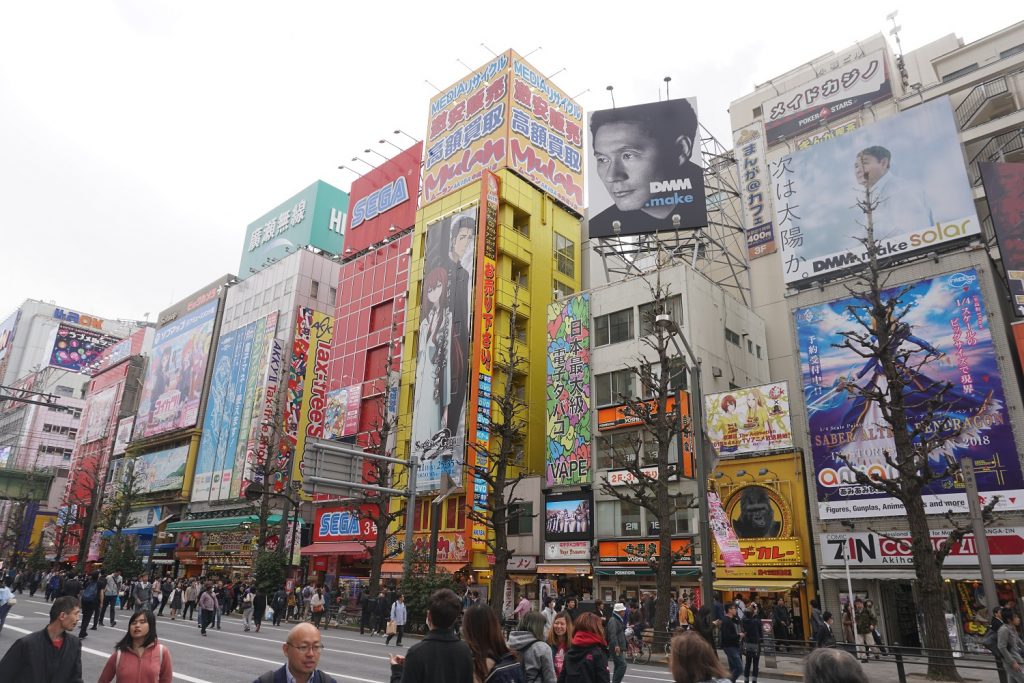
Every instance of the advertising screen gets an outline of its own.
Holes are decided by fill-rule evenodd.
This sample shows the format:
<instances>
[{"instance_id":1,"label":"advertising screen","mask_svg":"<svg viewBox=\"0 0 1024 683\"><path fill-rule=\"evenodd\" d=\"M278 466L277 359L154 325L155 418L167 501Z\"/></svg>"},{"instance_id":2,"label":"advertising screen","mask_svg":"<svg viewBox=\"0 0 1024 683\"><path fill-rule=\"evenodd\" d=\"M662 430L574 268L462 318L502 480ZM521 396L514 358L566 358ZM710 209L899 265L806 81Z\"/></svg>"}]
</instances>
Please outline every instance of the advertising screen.
<instances>
[{"instance_id":1,"label":"advertising screen","mask_svg":"<svg viewBox=\"0 0 1024 683\"><path fill-rule=\"evenodd\" d=\"M585 493L573 493L569 494L548 495L545 501L545 541L560 541L585 540L593 536L592 505L590 496Z\"/></svg>"},{"instance_id":2,"label":"advertising screen","mask_svg":"<svg viewBox=\"0 0 1024 683\"><path fill-rule=\"evenodd\" d=\"M860 239L865 237L866 214L857 204L866 200L866 188L872 192L872 221L878 258L891 261L917 252L939 251L980 231L957 131L948 99L943 97L784 157L770 165L775 190L774 211L786 284L824 278L863 263L869 254Z\"/></svg>"},{"instance_id":3,"label":"advertising screen","mask_svg":"<svg viewBox=\"0 0 1024 683\"><path fill-rule=\"evenodd\" d=\"M923 490L928 514L968 511L961 476L949 472L949 462L967 458L974 460L979 491L984 502L997 493L1002 496L995 510L1024 508L1024 482L1007 411L1003 385L977 271L968 268L884 291L883 298L891 298L906 290L898 305L908 307L897 342L901 350L943 354L922 367L907 369L913 376L906 397L912 429L924 418L923 407L935 397L947 405L939 414L965 426L963 432L929 454L929 467L938 477ZM863 330L847 307L870 319L862 302L849 298L795 310L820 517L827 519L905 515L903 507L895 499L857 482L851 467L876 477L897 478L898 472L886 462L885 453L896 448L878 406L848 393L846 384L884 386L885 377L878 363L863 349L834 348L845 341L840 330ZM935 393L948 382L951 387L940 397Z\"/></svg>"},{"instance_id":4,"label":"advertising screen","mask_svg":"<svg viewBox=\"0 0 1024 683\"><path fill-rule=\"evenodd\" d=\"M663 101L591 112L589 116L590 148L590 172L588 181L589 233L591 237L653 233L659 231L700 228L707 225L706 201L695 98Z\"/></svg>"},{"instance_id":5,"label":"advertising screen","mask_svg":"<svg viewBox=\"0 0 1024 683\"><path fill-rule=\"evenodd\" d=\"M49 366L76 372L91 372L93 366L98 362L103 351L120 341L118 337L109 336L97 331L64 324L60 324L57 329L49 360Z\"/></svg>"},{"instance_id":6,"label":"advertising screen","mask_svg":"<svg viewBox=\"0 0 1024 683\"><path fill-rule=\"evenodd\" d=\"M794 447L790 419L788 382L778 382L770 384L705 395L705 417L707 434L715 449L722 455L738 455Z\"/></svg>"},{"instance_id":7,"label":"advertising screen","mask_svg":"<svg viewBox=\"0 0 1024 683\"><path fill-rule=\"evenodd\" d=\"M420 182L420 168L422 160L423 143L416 143L354 181L350 190L349 201L348 229L345 238L345 248L357 253L390 236L395 232L404 230L414 225Z\"/></svg>"},{"instance_id":8,"label":"advertising screen","mask_svg":"<svg viewBox=\"0 0 1024 683\"><path fill-rule=\"evenodd\" d=\"M1024 317L1024 163L980 163L979 167L992 220L994 231L998 241L1003 267L1013 299L1014 312L1019 317Z\"/></svg>"},{"instance_id":9,"label":"advertising screen","mask_svg":"<svg viewBox=\"0 0 1024 683\"><path fill-rule=\"evenodd\" d=\"M147 370L136 423L135 437L145 438L176 429L191 427L196 425L219 300L214 300L175 320L157 330Z\"/></svg>"},{"instance_id":10,"label":"advertising screen","mask_svg":"<svg viewBox=\"0 0 1024 683\"><path fill-rule=\"evenodd\" d=\"M547 427L547 452L546 481L548 486L571 486L591 483L591 443L593 432L591 405L590 327L590 293L584 293L550 304L547 309L547 386L546 405Z\"/></svg>"},{"instance_id":11,"label":"advertising screen","mask_svg":"<svg viewBox=\"0 0 1024 683\"><path fill-rule=\"evenodd\" d=\"M97 439L107 436L108 429L120 384L116 384L88 397L86 404L85 415L83 419L85 425L82 443L88 443Z\"/></svg>"},{"instance_id":12,"label":"advertising screen","mask_svg":"<svg viewBox=\"0 0 1024 683\"><path fill-rule=\"evenodd\" d=\"M472 296L475 266L478 207L474 206L455 213L427 227L426 236L416 369L416 388L412 430L412 454L421 462L416 484L419 492L438 489L442 473L450 475L457 485L461 483L466 451L466 409L470 367L470 332L472 321Z\"/></svg>"},{"instance_id":13,"label":"advertising screen","mask_svg":"<svg viewBox=\"0 0 1024 683\"><path fill-rule=\"evenodd\" d=\"M139 493L144 494L181 489L183 485L189 446L184 445L139 456L135 459L135 470L139 478Z\"/></svg>"}]
</instances>

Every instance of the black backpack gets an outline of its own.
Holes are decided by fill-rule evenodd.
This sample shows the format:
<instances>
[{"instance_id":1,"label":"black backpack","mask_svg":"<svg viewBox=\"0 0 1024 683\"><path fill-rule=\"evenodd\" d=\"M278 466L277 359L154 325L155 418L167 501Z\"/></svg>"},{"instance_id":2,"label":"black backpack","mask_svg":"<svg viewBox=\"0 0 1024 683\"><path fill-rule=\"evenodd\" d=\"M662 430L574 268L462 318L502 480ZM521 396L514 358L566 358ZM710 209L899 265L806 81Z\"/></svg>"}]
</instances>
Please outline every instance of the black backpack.
<instances>
[{"instance_id":1,"label":"black backpack","mask_svg":"<svg viewBox=\"0 0 1024 683\"><path fill-rule=\"evenodd\" d=\"M514 653L510 651L505 654L494 666L483 683L526 683L524 667Z\"/></svg>"},{"instance_id":2,"label":"black backpack","mask_svg":"<svg viewBox=\"0 0 1024 683\"><path fill-rule=\"evenodd\" d=\"M98 591L97 582L93 581L88 584L83 593L82 598L83 602L95 602L98 598Z\"/></svg>"}]
</instances>

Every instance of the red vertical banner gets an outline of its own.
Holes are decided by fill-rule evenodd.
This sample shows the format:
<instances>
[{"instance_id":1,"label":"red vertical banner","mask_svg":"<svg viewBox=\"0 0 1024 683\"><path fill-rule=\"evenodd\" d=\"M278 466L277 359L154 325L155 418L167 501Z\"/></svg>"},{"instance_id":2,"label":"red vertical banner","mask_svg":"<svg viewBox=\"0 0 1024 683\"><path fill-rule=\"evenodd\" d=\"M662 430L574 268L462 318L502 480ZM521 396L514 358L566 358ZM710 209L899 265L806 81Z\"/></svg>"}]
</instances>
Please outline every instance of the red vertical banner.
<instances>
[{"instance_id":1,"label":"red vertical banner","mask_svg":"<svg viewBox=\"0 0 1024 683\"><path fill-rule=\"evenodd\" d=\"M476 447L473 451L475 467L486 467L490 438L491 392L496 346L495 322L496 312L498 217L500 184L498 176L486 170L481 178L480 227L478 232L477 267L478 278L476 292L474 333L477 376L477 381L471 385L472 405L469 433ZM487 484L481 477L474 477L473 509L479 513L487 508ZM479 522L473 524L472 549L481 551L486 549L486 526Z\"/></svg>"}]
</instances>

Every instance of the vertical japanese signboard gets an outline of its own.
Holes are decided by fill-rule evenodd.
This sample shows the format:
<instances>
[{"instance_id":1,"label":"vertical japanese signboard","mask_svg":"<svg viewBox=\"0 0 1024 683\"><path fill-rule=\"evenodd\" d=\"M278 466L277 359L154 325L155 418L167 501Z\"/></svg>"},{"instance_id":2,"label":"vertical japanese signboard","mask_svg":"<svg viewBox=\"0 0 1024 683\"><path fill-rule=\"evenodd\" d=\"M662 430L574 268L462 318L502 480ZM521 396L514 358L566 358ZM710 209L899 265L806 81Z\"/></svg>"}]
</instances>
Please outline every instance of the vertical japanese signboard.
<instances>
[{"instance_id":1,"label":"vertical japanese signboard","mask_svg":"<svg viewBox=\"0 0 1024 683\"><path fill-rule=\"evenodd\" d=\"M744 225L748 249L748 258L752 260L775 252L776 248L773 222L772 197L772 188L765 155L766 144L763 124L758 120L736 132L734 148L737 152L737 159L740 183L741 200L745 218Z\"/></svg>"},{"instance_id":2,"label":"vertical japanese signboard","mask_svg":"<svg viewBox=\"0 0 1024 683\"><path fill-rule=\"evenodd\" d=\"M304 370L301 381L297 375L293 378L302 384L299 397L300 412L295 443L291 476L296 495L302 495L305 500L311 498L297 486L303 481L303 457L306 438L324 439L327 401L328 369L333 332L333 321L331 316L302 307L298 324L303 328L301 345L299 339L299 332L297 328L294 355L305 354L305 361L301 363Z\"/></svg>"},{"instance_id":3,"label":"vertical japanese signboard","mask_svg":"<svg viewBox=\"0 0 1024 683\"><path fill-rule=\"evenodd\" d=\"M591 445L593 428L591 406L590 325L590 293L583 293L550 304L547 309L547 388L546 405L547 439L546 486L565 486L589 484L592 480L591 463Z\"/></svg>"}]
</instances>

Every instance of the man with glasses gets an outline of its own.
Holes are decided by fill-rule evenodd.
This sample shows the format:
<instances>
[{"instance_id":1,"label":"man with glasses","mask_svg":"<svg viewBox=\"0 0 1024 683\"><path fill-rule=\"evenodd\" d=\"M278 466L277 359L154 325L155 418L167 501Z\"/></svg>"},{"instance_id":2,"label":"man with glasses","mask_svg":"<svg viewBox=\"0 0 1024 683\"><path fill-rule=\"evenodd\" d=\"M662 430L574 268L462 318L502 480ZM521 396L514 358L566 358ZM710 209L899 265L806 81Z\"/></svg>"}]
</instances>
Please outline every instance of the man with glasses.
<instances>
[{"instance_id":1,"label":"man with glasses","mask_svg":"<svg viewBox=\"0 0 1024 683\"><path fill-rule=\"evenodd\" d=\"M318 629L311 624L304 622L292 628L283 647L283 652L288 662L278 670L265 672L253 683L336 683L335 679L317 668L323 647Z\"/></svg>"}]
</instances>

